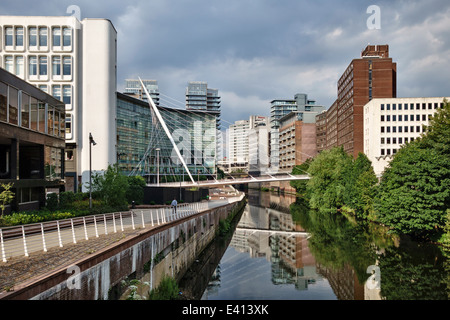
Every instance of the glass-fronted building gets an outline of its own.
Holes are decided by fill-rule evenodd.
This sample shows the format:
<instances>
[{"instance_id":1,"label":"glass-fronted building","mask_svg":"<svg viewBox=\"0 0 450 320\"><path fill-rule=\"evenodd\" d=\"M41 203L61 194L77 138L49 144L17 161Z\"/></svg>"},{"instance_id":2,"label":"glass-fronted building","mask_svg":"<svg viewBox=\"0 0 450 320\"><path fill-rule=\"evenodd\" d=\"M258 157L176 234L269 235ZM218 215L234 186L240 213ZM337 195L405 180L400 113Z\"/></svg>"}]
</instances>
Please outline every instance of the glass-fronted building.
<instances>
[{"instance_id":1,"label":"glass-fronted building","mask_svg":"<svg viewBox=\"0 0 450 320\"><path fill-rule=\"evenodd\" d=\"M145 177L148 183L156 183L159 176L159 182L166 182L182 180L186 181L190 179L181 162L170 140L167 136L160 122L147 102L132 97L121 93L117 93L117 162L122 173L129 175L139 175ZM213 112L176 109L157 106L162 117L194 179L206 176L210 178L216 175L216 163L215 159L216 145L216 118Z\"/></svg>"},{"instance_id":2,"label":"glass-fronted building","mask_svg":"<svg viewBox=\"0 0 450 320\"><path fill-rule=\"evenodd\" d=\"M58 192L64 190L65 107L64 102L58 100L32 85L0 67L0 184L13 183L14 200L8 207L7 212L13 211L36 210L45 204L45 197L47 192Z\"/></svg>"}]
</instances>

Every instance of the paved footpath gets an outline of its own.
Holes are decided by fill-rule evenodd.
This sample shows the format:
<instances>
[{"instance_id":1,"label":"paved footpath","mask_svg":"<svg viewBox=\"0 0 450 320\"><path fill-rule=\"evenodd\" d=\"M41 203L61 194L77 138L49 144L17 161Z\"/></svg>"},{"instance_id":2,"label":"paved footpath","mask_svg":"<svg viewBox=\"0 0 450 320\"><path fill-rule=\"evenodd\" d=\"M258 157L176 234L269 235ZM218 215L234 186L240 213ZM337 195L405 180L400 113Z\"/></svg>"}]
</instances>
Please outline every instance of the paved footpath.
<instances>
[{"instance_id":1,"label":"paved footpath","mask_svg":"<svg viewBox=\"0 0 450 320\"><path fill-rule=\"evenodd\" d=\"M137 234L141 228L137 227L134 231L132 228L124 229L124 231L118 230L117 233L100 234L99 237L90 237L89 240L78 240L76 244L72 243L65 243L63 247L55 246L48 248L48 252L38 251L30 252L28 257L21 255L8 258L7 262L0 261L0 292L13 290L14 286L22 283L33 278L50 272L65 265L69 266L71 262L75 262L124 238L130 236ZM221 200L209 201L208 206L209 209L229 203L229 200ZM154 227L146 225L146 229L150 229Z\"/></svg>"}]
</instances>

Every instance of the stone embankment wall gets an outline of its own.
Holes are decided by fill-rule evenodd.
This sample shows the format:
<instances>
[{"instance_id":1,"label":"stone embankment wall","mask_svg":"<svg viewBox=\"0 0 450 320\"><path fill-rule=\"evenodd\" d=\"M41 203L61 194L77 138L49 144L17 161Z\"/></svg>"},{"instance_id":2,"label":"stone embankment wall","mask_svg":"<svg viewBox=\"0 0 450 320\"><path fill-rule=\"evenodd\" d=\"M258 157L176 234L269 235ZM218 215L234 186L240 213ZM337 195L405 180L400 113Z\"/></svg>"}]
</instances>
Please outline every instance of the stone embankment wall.
<instances>
[{"instance_id":1,"label":"stone embankment wall","mask_svg":"<svg viewBox=\"0 0 450 320\"><path fill-rule=\"evenodd\" d=\"M106 248L75 262L70 266L63 266L59 269L27 283L27 285L10 293L5 299L67 300L105 300L109 298L110 289L118 285L124 280L132 277L139 278L147 272L150 265L151 275L150 284L152 288L156 287L164 274L171 276L177 279L181 278L188 268L205 247L213 240L220 220L225 219L231 214L242 208L246 201L245 199L193 215L153 228L136 230L136 234L129 236Z\"/></svg>"}]
</instances>

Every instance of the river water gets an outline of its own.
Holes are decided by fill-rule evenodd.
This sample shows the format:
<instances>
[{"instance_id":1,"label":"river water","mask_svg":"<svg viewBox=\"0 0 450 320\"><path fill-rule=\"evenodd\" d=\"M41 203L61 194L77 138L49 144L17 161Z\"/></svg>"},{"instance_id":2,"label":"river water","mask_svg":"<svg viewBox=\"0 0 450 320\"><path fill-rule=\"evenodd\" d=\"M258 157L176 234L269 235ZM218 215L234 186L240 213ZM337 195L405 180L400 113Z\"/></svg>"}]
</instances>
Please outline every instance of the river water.
<instances>
[{"instance_id":1,"label":"river water","mask_svg":"<svg viewBox=\"0 0 450 320\"><path fill-rule=\"evenodd\" d=\"M416 243L407 239L398 239L387 236L385 231L370 225L362 225L335 214L323 214L309 210L306 205L291 195L281 195L249 189L248 194L248 204L241 215L233 235L212 245L206 258L197 262L203 266L197 270L192 269L191 283L181 283L185 287L190 287L193 291L190 296L202 300L367 300L391 299L396 300L417 299L448 300L449 262L445 259L440 247L433 245Z\"/></svg>"}]
</instances>

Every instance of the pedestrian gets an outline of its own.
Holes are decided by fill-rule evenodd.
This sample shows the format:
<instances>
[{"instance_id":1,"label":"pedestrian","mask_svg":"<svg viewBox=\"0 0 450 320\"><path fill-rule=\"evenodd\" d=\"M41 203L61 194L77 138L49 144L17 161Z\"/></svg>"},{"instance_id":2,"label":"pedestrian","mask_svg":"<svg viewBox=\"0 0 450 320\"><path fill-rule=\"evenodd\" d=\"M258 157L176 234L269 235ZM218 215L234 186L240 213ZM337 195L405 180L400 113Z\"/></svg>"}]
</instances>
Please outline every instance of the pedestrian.
<instances>
[{"instance_id":1,"label":"pedestrian","mask_svg":"<svg viewBox=\"0 0 450 320\"><path fill-rule=\"evenodd\" d=\"M173 209L173 214L177 214L176 213L177 202L175 198L174 198L171 204L171 205Z\"/></svg>"}]
</instances>

